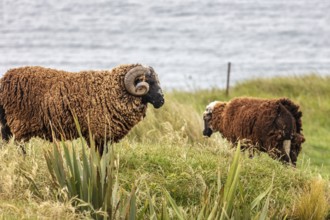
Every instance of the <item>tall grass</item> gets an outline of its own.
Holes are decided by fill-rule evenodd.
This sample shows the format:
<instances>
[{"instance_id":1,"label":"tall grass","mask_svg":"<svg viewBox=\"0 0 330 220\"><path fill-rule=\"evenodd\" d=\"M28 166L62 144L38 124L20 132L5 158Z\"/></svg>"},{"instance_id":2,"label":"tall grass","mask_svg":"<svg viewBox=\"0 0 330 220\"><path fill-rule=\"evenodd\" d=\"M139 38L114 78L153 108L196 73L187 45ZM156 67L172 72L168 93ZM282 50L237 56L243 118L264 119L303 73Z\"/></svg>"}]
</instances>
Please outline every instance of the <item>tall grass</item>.
<instances>
[{"instance_id":1,"label":"tall grass","mask_svg":"<svg viewBox=\"0 0 330 220\"><path fill-rule=\"evenodd\" d=\"M218 173L217 185L216 189L210 189L206 188L201 199L197 205L189 206L185 209L179 206L166 189L162 187L162 192L161 196L154 195L150 194L149 186L146 184L147 201L137 199L136 191L142 190L139 185L134 185L128 195L121 193L122 189L118 182L118 169L114 166L119 164L114 157L113 149L100 158L96 150L92 150L88 157L83 143L80 157L76 152L75 146L71 147L64 142L61 142L61 150L58 142L56 142L52 151L46 151L45 156L49 171L58 190L64 191L71 200L73 205L81 212L87 211L94 219L133 219L137 218L150 219L156 218L167 219L173 219L173 217L179 219L231 219L234 217L247 219L252 218L266 219L269 206L269 198L272 187L258 196L251 204L243 204L243 208L234 208L236 195L238 190L240 173L240 147L238 146L232 161L226 182L222 186L220 175ZM253 214L252 210L259 206L263 198L268 195L267 199L261 209ZM162 203L156 203L154 199L158 198Z\"/></svg>"},{"instance_id":2,"label":"tall grass","mask_svg":"<svg viewBox=\"0 0 330 220\"><path fill-rule=\"evenodd\" d=\"M330 217L328 199L325 193L330 193L326 181L320 178L312 180L310 184L305 186L301 193L297 196L294 209L292 214L292 218L301 220L314 219L324 219L324 217L328 215L328 219Z\"/></svg>"},{"instance_id":3,"label":"tall grass","mask_svg":"<svg viewBox=\"0 0 330 220\"><path fill-rule=\"evenodd\" d=\"M52 146L51 144L39 139L34 139L24 145L24 146L28 153L24 156L19 146L12 140L8 143L5 143L0 140L0 219L36 219L41 218L60 219L77 219L82 217L82 214L76 212L69 199L64 196L61 192L58 192L53 188L49 177L49 173L43 155L43 148L46 149ZM55 195L61 195L63 195L60 202Z\"/></svg>"},{"instance_id":4,"label":"tall grass","mask_svg":"<svg viewBox=\"0 0 330 220\"><path fill-rule=\"evenodd\" d=\"M197 209L195 208L191 208L187 210L182 210L170 196L167 192L165 194L171 205L175 211L177 219L221 219L219 220L228 219L258 219L262 220L267 218L267 214L269 207L269 202L272 185L264 192L259 195L251 204L243 203L241 207L234 209L235 201L235 195L237 192L240 184L239 180L240 172L240 146L238 146L235 153L228 175L227 179L224 185L221 184L220 172L218 174L218 178L217 185L216 189L212 188L212 189L206 189L203 194L203 196ZM256 208L257 206L262 208L253 214L252 210ZM263 206L261 206L261 201L267 196ZM216 193L213 193L214 189Z\"/></svg>"}]
</instances>

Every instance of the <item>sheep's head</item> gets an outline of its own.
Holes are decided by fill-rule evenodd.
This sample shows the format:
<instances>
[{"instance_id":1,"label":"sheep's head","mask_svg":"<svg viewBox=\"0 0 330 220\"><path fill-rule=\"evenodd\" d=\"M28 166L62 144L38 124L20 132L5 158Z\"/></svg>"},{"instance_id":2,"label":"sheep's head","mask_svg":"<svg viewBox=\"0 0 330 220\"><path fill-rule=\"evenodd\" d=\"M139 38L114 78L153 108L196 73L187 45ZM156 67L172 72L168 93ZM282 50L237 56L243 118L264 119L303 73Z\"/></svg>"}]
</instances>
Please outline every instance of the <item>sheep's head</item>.
<instances>
[{"instance_id":1,"label":"sheep's head","mask_svg":"<svg viewBox=\"0 0 330 220\"><path fill-rule=\"evenodd\" d=\"M212 114L215 104L216 106L217 101L213 101L215 102L212 102L208 105L207 105L206 109L203 114L204 126L203 135L206 136L210 137L211 136L213 132L211 122L212 118Z\"/></svg>"},{"instance_id":2,"label":"sheep's head","mask_svg":"<svg viewBox=\"0 0 330 220\"><path fill-rule=\"evenodd\" d=\"M141 96L144 104L150 103L156 108L160 108L164 103L164 97L159 81L157 74L152 67L146 66L138 66L131 69L125 76L124 84L127 91L131 94L137 96Z\"/></svg>"},{"instance_id":3,"label":"sheep's head","mask_svg":"<svg viewBox=\"0 0 330 220\"><path fill-rule=\"evenodd\" d=\"M206 109L203 114L204 126L203 135L206 136L210 137L211 136L213 132L219 131L219 129L218 127L220 123L220 121L219 121L223 110L226 104L225 102L215 101L207 105Z\"/></svg>"}]
</instances>

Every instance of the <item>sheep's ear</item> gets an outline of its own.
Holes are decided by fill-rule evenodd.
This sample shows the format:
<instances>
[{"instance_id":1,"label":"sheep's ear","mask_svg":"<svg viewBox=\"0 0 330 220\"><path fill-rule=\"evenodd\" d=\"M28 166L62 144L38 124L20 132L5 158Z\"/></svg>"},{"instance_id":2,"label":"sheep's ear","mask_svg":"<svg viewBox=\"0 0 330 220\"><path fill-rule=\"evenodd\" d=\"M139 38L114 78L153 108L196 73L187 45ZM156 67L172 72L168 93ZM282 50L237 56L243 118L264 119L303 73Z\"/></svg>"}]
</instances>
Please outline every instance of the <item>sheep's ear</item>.
<instances>
[{"instance_id":1,"label":"sheep's ear","mask_svg":"<svg viewBox=\"0 0 330 220\"><path fill-rule=\"evenodd\" d=\"M149 89L149 85L148 83L143 81L139 82L136 84L137 79L143 76L144 77L146 73L150 73L150 69L146 67L142 66L137 66L132 69L125 75L124 82L125 87L128 92L133 95L138 96L142 96L148 93Z\"/></svg>"}]
</instances>

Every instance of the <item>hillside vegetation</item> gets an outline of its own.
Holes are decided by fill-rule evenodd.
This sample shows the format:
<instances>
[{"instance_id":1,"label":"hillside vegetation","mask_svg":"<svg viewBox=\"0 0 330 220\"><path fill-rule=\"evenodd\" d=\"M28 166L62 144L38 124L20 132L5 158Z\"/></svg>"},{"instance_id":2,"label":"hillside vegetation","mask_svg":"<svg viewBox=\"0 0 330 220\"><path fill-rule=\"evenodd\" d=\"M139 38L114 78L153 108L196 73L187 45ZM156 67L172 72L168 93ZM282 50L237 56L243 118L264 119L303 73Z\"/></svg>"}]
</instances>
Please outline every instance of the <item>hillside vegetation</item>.
<instances>
[{"instance_id":1,"label":"hillside vegetation","mask_svg":"<svg viewBox=\"0 0 330 220\"><path fill-rule=\"evenodd\" d=\"M125 200L122 213L130 213L122 218L163 219L203 219L207 216L215 220L218 204L228 200L218 199L226 194L226 186L235 185L231 202L233 209L231 216L237 219L249 219L253 218L268 219L324 219L330 217L330 184L329 180L330 168L330 117L330 78L313 75L300 77L261 79L243 82L230 89L230 97L226 97L223 90L217 89L190 92L172 91L166 93L166 104L156 111L150 106L147 113L147 117L134 128L127 137L119 143L112 145L113 168L115 173L112 199L116 198ZM266 154L260 153L251 158L245 152L239 153L236 166L234 158L236 148L221 138L220 134L214 134L210 139L202 136L203 125L202 113L209 102L216 100L228 100L238 96L249 96L267 98L288 97L301 106L303 114L303 132L306 139L296 167L292 168L272 159ZM52 154L55 145L39 138L35 138L26 143L16 143L13 139L8 143L0 142L0 219L38 219L42 218L63 219L95 218L97 210L87 211L82 208L82 204L69 197L68 189L59 187L48 169L44 154L47 152ZM82 146L83 141L79 140L56 143L61 153L66 146L76 149L81 158L85 158ZM27 155L22 155L21 147L25 148Z\"/></svg>"}]
</instances>

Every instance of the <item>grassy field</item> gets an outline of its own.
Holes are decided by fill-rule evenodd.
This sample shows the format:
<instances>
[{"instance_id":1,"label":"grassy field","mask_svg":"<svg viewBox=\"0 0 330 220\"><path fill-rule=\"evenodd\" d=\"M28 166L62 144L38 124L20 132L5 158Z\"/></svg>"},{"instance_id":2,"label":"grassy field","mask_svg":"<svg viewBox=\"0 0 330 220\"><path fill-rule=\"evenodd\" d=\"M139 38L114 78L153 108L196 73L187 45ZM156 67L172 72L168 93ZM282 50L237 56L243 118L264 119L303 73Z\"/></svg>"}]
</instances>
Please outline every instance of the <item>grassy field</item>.
<instances>
[{"instance_id":1,"label":"grassy field","mask_svg":"<svg viewBox=\"0 0 330 220\"><path fill-rule=\"evenodd\" d=\"M230 178L229 170L233 163L235 149L217 134L208 139L202 136L203 123L201 117L205 107L210 102L216 100L228 100L233 97L246 96L269 98L288 97L300 105L303 113L303 130L306 140L298 159L297 168L288 167L270 158L264 153L257 154L251 160L246 153L240 153L237 187L234 193L233 207L235 219L246 219L259 218L266 213L266 218L281 219L321 219L330 218L330 183L329 179L330 171L330 118L330 78L311 75L302 77L262 79L244 82L232 88L229 97L224 96L224 90L214 89L205 91L185 92L174 91L166 93L166 104L160 109L156 110L149 108L146 118L136 126L128 136L119 143L113 145L116 162L116 192L124 198L129 197L134 189L134 200L136 216L143 219L195 219L204 208L216 203L216 196L221 194ZM23 157L19 145L12 140L8 143L0 142L0 219L83 219L93 217L93 213L81 210L68 194L66 189L59 188L52 178L46 164L44 153L53 149L54 144L40 139L33 139L29 142L22 144L28 153ZM75 148L81 153L81 140L65 143Z\"/></svg>"}]
</instances>

